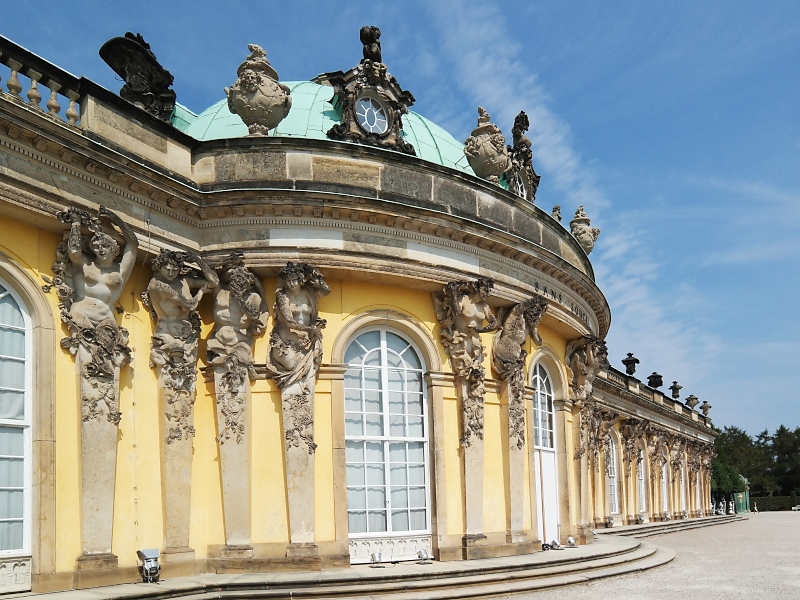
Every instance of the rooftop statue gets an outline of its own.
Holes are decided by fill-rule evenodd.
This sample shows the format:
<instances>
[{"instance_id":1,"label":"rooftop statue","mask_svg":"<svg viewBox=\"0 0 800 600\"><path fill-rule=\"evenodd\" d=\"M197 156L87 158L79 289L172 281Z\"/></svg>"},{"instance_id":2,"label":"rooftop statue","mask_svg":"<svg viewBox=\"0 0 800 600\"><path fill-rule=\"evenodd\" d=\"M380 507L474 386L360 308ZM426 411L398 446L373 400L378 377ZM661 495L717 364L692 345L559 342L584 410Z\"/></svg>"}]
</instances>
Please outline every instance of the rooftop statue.
<instances>
[{"instance_id":1,"label":"rooftop statue","mask_svg":"<svg viewBox=\"0 0 800 600\"><path fill-rule=\"evenodd\" d=\"M477 176L497 184L501 176L512 169L511 158L505 144L506 140L501 131L495 124L491 123L491 117L486 110L478 106L478 120L477 125L465 142L464 152L470 165Z\"/></svg>"},{"instance_id":2,"label":"rooftop statue","mask_svg":"<svg viewBox=\"0 0 800 600\"><path fill-rule=\"evenodd\" d=\"M370 60L379 63L383 62L382 61L380 38L381 32L379 28L374 26L363 26L360 31L360 39L363 45L363 58L366 60Z\"/></svg>"},{"instance_id":3,"label":"rooftop statue","mask_svg":"<svg viewBox=\"0 0 800 600\"><path fill-rule=\"evenodd\" d=\"M169 122L176 102L176 94L171 88L173 77L157 60L149 45L139 33L135 34L127 32L124 37L113 38L105 43L99 51L101 58L126 82L120 91L121 97L163 121Z\"/></svg>"},{"instance_id":4,"label":"rooftop statue","mask_svg":"<svg viewBox=\"0 0 800 600\"><path fill-rule=\"evenodd\" d=\"M627 353L627 357L620 362L625 366L627 375L634 375L636 370L636 366L641 361L631 353Z\"/></svg>"},{"instance_id":5,"label":"rooftop statue","mask_svg":"<svg viewBox=\"0 0 800 600\"><path fill-rule=\"evenodd\" d=\"M591 228L591 222L584 210L583 204L576 211L573 219L570 223L570 230L573 235L587 254L588 256L593 249L594 245L600 234L600 228Z\"/></svg>"},{"instance_id":6,"label":"rooftop statue","mask_svg":"<svg viewBox=\"0 0 800 600\"><path fill-rule=\"evenodd\" d=\"M520 111L516 118L512 129L513 139L513 146L508 146L507 150L511 159L512 167L508 177L508 183L509 189L521 197L533 202L540 181L540 177L533 168L532 161L532 143L525 133L530 128L530 121L525 111Z\"/></svg>"},{"instance_id":7,"label":"rooftop statue","mask_svg":"<svg viewBox=\"0 0 800 600\"><path fill-rule=\"evenodd\" d=\"M673 383L669 388L671 391L672 398L677 400L680 396L680 391L683 387L679 385L677 381L673 381Z\"/></svg>"},{"instance_id":8,"label":"rooftop statue","mask_svg":"<svg viewBox=\"0 0 800 600\"><path fill-rule=\"evenodd\" d=\"M247 126L251 136L266 136L269 130L274 129L289 113L292 101L289 87L279 82L277 73L268 62L264 48L254 44L248 44L251 53L239 67L237 71L238 78L230 88L224 88L227 97L230 112L239 115Z\"/></svg>"},{"instance_id":9,"label":"rooftop statue","mask_svg":"<svg viewBox=\"0 0 800 600\"><path fill-rule=\"evenodd\" d=\"M695 409L696 406L700 403L699 398L692 394L693 395L688 396L685 403L690 409Z\"/></svg>"}]
</instances>

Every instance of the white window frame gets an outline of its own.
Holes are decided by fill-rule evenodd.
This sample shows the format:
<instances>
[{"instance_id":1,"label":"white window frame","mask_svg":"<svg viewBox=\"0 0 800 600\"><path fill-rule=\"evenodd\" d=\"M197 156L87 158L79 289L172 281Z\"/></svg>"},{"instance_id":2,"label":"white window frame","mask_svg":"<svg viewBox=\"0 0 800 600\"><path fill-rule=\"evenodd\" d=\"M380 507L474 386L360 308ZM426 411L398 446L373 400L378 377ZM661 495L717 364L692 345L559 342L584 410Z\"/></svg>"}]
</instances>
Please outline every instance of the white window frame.
<instances>
[{"instance_id":1,"label":"white window frame","mask_svg":"<svg viewBox=\"0 0 800 600\"><path fill-rule=\"evenodd\" d=\"M22 315L24 325L25 343L24 374L24 419L0 419L0 427L10 427L23 429L23 450L24 454L23 465L23 538L22 548L6 550L0 550L0 558L13 557L31 556L32 520L32 394L33 382L32 378L33 336L32 322L26 305L15 291L4 279L0 278L0 284L6 291L0 293L0 298L8 295L14 300Z\"/></svg>"},{"instance_id":2,"label":"white window frame","mask_svg":"<svg viewBox=\"0 0 800 600\"><path fill-rule=\"evenodd\" d=\"M534 389L533 397L534 433L534 448L543 450L555 451L555 412L553 386L553 379L547 368L541 361L534 366L531 385ZM542 433L547 432L547 439ZM541 385L546 381L548 386ZM540 373L544 372L544 379Z\"/></svg>"},{"instance_id":3,"label":"white window frame","mask_svg":"<svg viewBox=\"0 0 800 600\"><path fill-rule=\"evenodd\" d=\"M608 448L609 456L607 476L609 499L609 514L614 515L619 514L619 500L617 472L617 468L616 445L612 434L609 439L609 443Z\"/></svg>"},{"instance_id":4,"label":"white window frame","mask_svg":"<svg viewBox=\"0 0 800 600\"><path fill-rule=\"evenodd\" d=\"M662 460L661 469L661 506L662 512L669 512L669 503L668 466L668 462Z\"/></svg>"},{"instance_id":5,"label":"white window frame","mask_svg":"<svg viewBox=\"0 0 800 600\"><path fill-rule=\"evenodd\" d=\"M432 502L430 468L430 429L428 399L423 376L427 369L423 354L414 342L403 332L387 326L377 326L361 329L352 336L345 346L345 356L351 344L364 334L376 331L381 334L381 385L383 390L389 390L386 333L395 334L411 346L421 364L422 420L424 437L369 436L349 436L345 430L345 442L350 441L379 442L383 443L384 459L384 487L386 491L386 531L349 533L349 538L355 539L387 538L432 535ZM389 444L395 442L422 442L423 446L426 525L425 529L397 531L392 530L392 515ZM382 414L384 418L384 432L389 426L389 396L385 392L382 396ZM362 509L350 509L348 504L348 523L350 513L359 511ZM345 419L349 411L345 410ZM367 483L365 478L365 487L369 487Z\"/></svg>"},{"instance_id":6,"label":"white window frame","mask_svg":"<svg viewBox=\"0 0 800 600\"><path fill-rule=\"evenodd\" d=\"M637 471L637 494L638 512L643 514L646 510L646 491L644 469L645 468L644 463L645 458L644 456L644 452L640 447L639 452L639 460L636 467Z\"/></svg>"}]
</instances>

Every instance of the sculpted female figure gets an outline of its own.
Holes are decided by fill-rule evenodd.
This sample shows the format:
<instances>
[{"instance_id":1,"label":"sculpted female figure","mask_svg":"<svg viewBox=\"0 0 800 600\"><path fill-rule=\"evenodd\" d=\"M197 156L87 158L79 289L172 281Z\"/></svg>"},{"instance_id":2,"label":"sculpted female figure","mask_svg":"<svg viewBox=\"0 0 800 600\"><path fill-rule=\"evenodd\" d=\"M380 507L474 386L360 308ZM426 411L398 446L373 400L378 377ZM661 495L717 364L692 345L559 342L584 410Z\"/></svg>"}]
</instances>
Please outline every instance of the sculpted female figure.
<instances>
[{"instance_id":1,"label":"sculpted female figure","mask_svg":"<svg viewBox=\"0 0 800 600\"><path fill-rule=\"evenodd\" d=\"M205 292L216 288L219 281L217 274L196 253L162 250L160 255L151 262L155 274L148 285L146 302L156 320L156 331L153 337L151 360L155 365L163 365L172 358L179 362L190 362L194 370L197 357L197 338L200 323L198 314L196 310ZM198 266L200 270L191 267L191 262Z\"/></svg>"},{"instance_id":2,"label":"sculpted female figure","mask_svg":"<svg viewBox=\"0 0 800 600\"><path fill-rule=\"evenodd\" d=\"M310 378L314 377L322 355L322 330L326 325L326 321L318 317L317 303L319 298L330 294L330 289L317 269L307 264L289 262L280 272L274 312L275 324L270 337L271 349L267 364L279 386L283 389L294 383L304 383Z\"/></svg>"}]
</instances>

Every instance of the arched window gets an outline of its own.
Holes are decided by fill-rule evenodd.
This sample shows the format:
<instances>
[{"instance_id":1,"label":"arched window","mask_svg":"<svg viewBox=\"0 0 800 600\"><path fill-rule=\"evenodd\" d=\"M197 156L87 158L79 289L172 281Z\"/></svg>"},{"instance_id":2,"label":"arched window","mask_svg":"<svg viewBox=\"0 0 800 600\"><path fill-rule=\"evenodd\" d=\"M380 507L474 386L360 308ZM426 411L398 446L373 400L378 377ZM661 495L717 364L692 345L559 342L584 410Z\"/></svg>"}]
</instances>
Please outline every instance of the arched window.
<instances>
[{"instance_id":1,"label":"arched window","mask_svg":"<svg viewBox=\"0 0 800 600\"><path fill-rule=\"evenodd\" d=\"M612 434L609 440L608 450L607 475L609 498L609 508L610 514L619 514L618 497L617 464L616 451L616 445Z\"/></svg>"},{"instance_id":2,"label":"arched window","mask_svg":"<svg viewBox=\"0 0 800 600\"><path fill-rule=\"evenodd\" d=\"M668 462L665 456L662 461L661 472L661 496L662 512L669 512L668 486Z\"/></svg>"},{"instance_id":3,"label":"arched window","mask_svg":"<svg viewBox=\"0 0 800 600\"><path fill-rule=\"evenodd\" d=\"M546 448L554 448L554 419L553 390L552 381L544 365L539 362L535 367L531 385L534 389L534 446Z\"/></svg>"},{"instance_id":4,"label":"arched window","mask_svg":"<svg viewBox=\"0 0 800 600\"><path fill-rule=\"evenodd\" d=\"M686 478L686 471L685 466L682 466L680 473L681 480L680 483L680 507L681 511L685 511L687 507L687 501Z\"/></svg>"},{"instance_id":5,"label":"arched window","mask_svg":"<svg viewBox=\"0 0 800 600\"><path fill-rule=\"evenodd\" d=\"M430 531L427 406L423 384L423 365L416 350L406 339L386 328L363 332L347 346L344 359L349 366L345 376L345 422L348 522L350 535L358 537L389 537L393 534L425 533Z\"/></svg>"},{"instance_id":6,"label":"arched window","mask_svg":"<svg viewBox=\"0 0 800 600\"><path fill-rule=\"evenodd\" d=\"M10 289L0 279L0 556L30 553L31 521L31 369L31 340L30 321L20 301Z\"/></svg>"},{"instance_id":7,"label":"arched window","mask_svg":"<svg viewBox=\"0 0 800 600\"><path fill-rule=\"evenodd\" d=\"M646 512L645 482L644 471L644 452L640 448L639 453L639 458L636 469L637 477L637 488L638 508L638 512L642 513Z\"/></svg>"}]
</instances>

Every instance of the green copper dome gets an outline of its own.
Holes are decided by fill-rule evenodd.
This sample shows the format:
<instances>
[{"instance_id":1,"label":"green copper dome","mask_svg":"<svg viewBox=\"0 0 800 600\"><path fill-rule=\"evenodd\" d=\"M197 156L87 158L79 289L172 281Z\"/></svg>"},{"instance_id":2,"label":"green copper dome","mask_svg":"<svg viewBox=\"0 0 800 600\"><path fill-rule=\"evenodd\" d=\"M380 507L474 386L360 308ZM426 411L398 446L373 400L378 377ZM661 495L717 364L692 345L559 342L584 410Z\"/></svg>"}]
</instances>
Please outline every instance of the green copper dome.
<instances>
[{"instance_id":1,"label":"green copper dome","mask_svg":"<svg viewBox=\"0 0 800 600\"><path fill-rule=\"evenodd\" d=\"M333 96L333 87L306 81L302 82L282 82L291 89L292 107L287 117L269 135L273 137L283 137L328 140L326 133L331 127L341 121L341 115L333 107L330 101ZM442 128L417 113L410 112L403 116L403 135L406 141L413 145L420 159L473 174L463 152L463 145ZM190 136L201 141L243 137L248 136L248 129L239 116L229 111L226 99L222 99L197 115L178 104L172 118L173 125Z\"/></svg>"}]
</instances>

